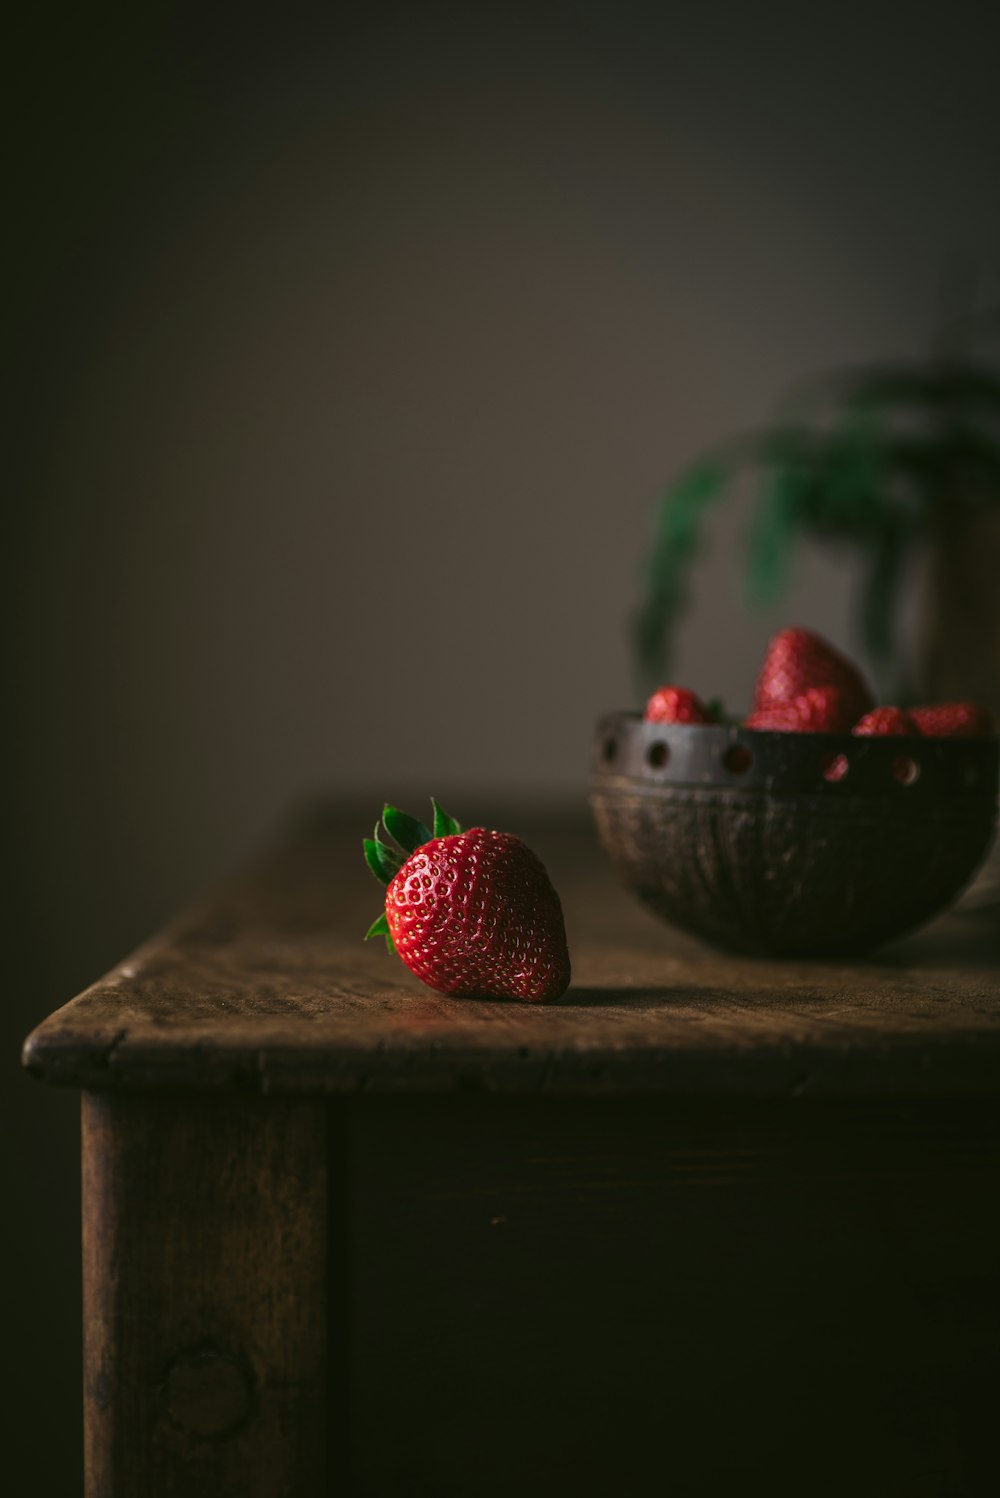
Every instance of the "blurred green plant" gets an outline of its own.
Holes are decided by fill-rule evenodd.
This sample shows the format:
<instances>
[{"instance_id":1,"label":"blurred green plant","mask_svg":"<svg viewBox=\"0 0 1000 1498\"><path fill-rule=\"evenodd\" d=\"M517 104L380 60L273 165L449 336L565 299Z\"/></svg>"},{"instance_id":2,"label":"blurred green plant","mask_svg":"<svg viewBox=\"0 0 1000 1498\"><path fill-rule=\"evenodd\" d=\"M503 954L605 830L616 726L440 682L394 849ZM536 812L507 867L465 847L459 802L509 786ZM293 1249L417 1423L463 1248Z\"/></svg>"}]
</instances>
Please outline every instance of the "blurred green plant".
<instances>
[{"instance_id":1,"label":"blurred green plant","mask_svg":"<svg viewBox=\"0 0 1000 1498\"><path fill-rule=\"evenodd\" d=\"M915 548L927 542L955 507L1000 504L1000 368L965 351L970 334L1000 323L1000 309L960 320L932 359L838 371L810 381L787 401L772 426L723 443L700 456L667 491L657 506L653 543L646 563L643 598L632 629L639 688L645 693L668 675L674 633L688 601L691 566L700 549L706 515L746 470L757 474L756 503L747 546L746 575L750 600L762 604L779 598L785 589L796 544L807 538L860 553L863 565L858 634L881 679L900 669L896 619L903 573Z\"/></svg>"}]
</instances>

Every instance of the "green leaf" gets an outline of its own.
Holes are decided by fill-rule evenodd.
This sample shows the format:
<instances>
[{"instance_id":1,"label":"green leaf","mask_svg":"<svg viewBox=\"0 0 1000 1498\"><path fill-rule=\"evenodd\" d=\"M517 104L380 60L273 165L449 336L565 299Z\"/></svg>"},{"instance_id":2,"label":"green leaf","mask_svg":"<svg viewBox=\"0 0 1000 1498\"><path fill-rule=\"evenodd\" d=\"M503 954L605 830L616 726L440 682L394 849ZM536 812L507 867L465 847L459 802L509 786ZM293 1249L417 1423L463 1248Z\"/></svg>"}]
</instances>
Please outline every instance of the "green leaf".
<instances>
[{"instance_id":1,"label":"green leaf","mask_svg":"<svg viewBox=\"0 0 1000 1498\"><path fill-rule=\"evenodd\" d=\"M700 530L703 513L708 506L721 496L728 476L728 466L719 460L703 460L685 474L663 497L658 507L653 547L647 564L645 593L633 624L632 632L636 666L644 694L668 668L672 633L687 601L687 573L700 545Z\"/></svg>"},{"instance_id":2,"label":"green leaf","mask_svg":"<svg viewBox=\"0 0 1000 1498\"><path fill-rule=\"evenodd\" d=\"M968 414L989 418L1000 411L1000 376L989 366L964 362L930 365L922 361L849 368L810 378L800 384L785 402L786 410L800 418L806 411L849 407L917 414L935 423L943 410L962 410Z\"/></svg>"},{"instance_id":3,"label":"green leaf","mask_svg":"<svg viewBox=\"0 0 1000 1498\"><path fill-rule=\"evenodd\" d=\"M861 619L863 641L881 674L893 665L895 653L894 627L895 611L905 563L908 553L908 536L899 526L889 525L884 528L871 552L862 590Z\"/></svg>"},{"instance_id":4,"label":"green leaf","mask_svg":"<svg viewBox=\"0 0 1000 1498\"><path fill-rule=\"evenodd\" d=\"M378 834L378 825L376 825L375 838L363 840L364 856L369 868L378 881L387 885L402 866L403 860L402 856L379 839Z\"/></svg>"},{"instance_id":5,"label":"green leaf","mask_svg":"<svg viewBox=\"0 0 1000 1498\"><path fill-rule=\"evenodd\" d=\"M364 940L368 940L378 935L382 935L385 939L387 950L395 955L396 949L388 924L385 911L372 923L365 935Z\"/></svg>"},{"instance_id":6,"label":"green leaf","mask_svg":"<svg viewBox=\"0 0 1000 1498\"><path fill-rule=\"evenodd\" d=\"M748 589L752 602L765 603L777 598L786 586L792 549L800 511L800 500L806 484L805 474L801 466L793 465L777 468L762 491L749 541L747 572Z\"/></svg>"},{"instance_id":7,"label":"green leaf","mask_svg":"<svg viewBox=\"0 0 1000 1498\"><path fill-rule=\"evenodd\" d=\"M840 428L833 431L824 445L823 460L816 482L825 500L825 524L834 532L839 530L856 539L878 529L883 523L886 499L884 482L885 444L875 415L864 409L849 411Z\"/></svg>"},{"instance_id":8,"label":"green leaf","mask_svg":"<svg viewBox=\"0 0 1000 1498\"><path fill-rule=\"evenodd\" d=\"M425 824L397 808L387 803L383 810L382 820L386 829L407 853L412 853L417 847L431 839L432 835L431 831Z\"/></svg>"},{"instance_id":9,"label":"green leaf","mask_svg":"<svg viewBox=\"0 0 1000 1498\"><path fill-rule=\"evenodd\" d=\"M433 811L433 834L434 838L459 834L464 830L460 824L441 809L432 796L431 800Z\"/></svg>"}]
</instances>

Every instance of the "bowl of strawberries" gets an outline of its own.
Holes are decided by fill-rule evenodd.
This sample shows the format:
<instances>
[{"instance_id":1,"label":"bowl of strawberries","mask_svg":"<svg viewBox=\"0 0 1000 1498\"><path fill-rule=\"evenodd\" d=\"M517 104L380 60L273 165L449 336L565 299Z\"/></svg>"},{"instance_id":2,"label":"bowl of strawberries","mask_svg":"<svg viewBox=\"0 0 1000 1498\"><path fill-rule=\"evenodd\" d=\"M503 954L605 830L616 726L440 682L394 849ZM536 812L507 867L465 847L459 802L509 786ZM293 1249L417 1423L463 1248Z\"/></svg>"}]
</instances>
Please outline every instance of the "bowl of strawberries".
<instances>
[{"instance_id":1,"label":"bowl of strawberries","mask_svg":"<svg viewBox=\"0 0 1000 1498\"><path fill-rule=\"evenodd\" d=\"M973 702L941 703L907 709L878 703L857 667L811 630L787 629L772 638L757 680L750 713L736 722L689 690L669 683L651 695L644 712L606 714L597 726L589 797L601 840L626 886L663 919L725 950L776 956L856 955L920 926L952 902L975 873L992 841L997 819L998 741L990 716Z\"/></svg>"}]
</instances>

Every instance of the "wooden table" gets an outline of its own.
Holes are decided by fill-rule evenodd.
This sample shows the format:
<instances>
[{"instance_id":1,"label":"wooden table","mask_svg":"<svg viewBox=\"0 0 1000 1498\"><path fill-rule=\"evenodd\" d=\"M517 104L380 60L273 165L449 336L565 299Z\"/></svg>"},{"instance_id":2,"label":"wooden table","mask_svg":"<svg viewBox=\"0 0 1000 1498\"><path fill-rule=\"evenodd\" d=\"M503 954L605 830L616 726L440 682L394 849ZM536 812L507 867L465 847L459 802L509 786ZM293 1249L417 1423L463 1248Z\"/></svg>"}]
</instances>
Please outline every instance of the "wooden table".
<instances>
[{"instance_id":1,"label":"wooden table","mask_svg":"<svg viewBox=\"0 0 1000 1498\"><path fill-rule=\"evenodd\" d=\"M247 1495L733 1494L961 1495L996 1490L995 1406L1000 1370L1000 939L996 930L955 916L862 965L749 962L717 955L661 927L618 889L585 822L521 824L562 892L574 965L573 988L557 1006L449 1000L424 989L378 944L359 940L381 899L359 858L364 817L303 820L273 852L44 1023L26 1042L26 1065L42 1079L83 1089L86 1466L90 1498Z\"/></svg>"}]
</instances>

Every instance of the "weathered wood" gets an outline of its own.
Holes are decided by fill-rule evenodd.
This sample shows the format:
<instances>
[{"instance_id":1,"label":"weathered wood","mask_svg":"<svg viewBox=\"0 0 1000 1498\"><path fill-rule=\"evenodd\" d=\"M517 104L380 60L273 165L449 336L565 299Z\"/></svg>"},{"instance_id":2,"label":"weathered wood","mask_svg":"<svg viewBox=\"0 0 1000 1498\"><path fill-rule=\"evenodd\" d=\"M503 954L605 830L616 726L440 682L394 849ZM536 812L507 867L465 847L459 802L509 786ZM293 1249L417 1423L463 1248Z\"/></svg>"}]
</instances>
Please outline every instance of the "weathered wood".
<instances>
[{"instance_id":1,"label":"weathered wood","mask_svg":"<svg viewBox=\"0 0 1000 1498\"><path fill-rule=\"evenodd\" d=\"M991 1493L996 1488L995 1397L1000 1367L1000 1106L949 1102L918 1105L650 1098L454 1097L368 1098L352 1102L352 1222L355 1448L359 1493L598 1498L617 1493L766 1494L771 1498L885 1498Z\"/></svg>"},{"instance_id":2,"label":"weathered wood","mask_svg":"<svg viewBox=\"0 0 1000 1498\"><path fill-rule=\"evenodd\" d=\"M621 889L586 822L506 822L530 841L547 864L563 900L575 977L564 1001L546 1006L449 999L423 988L380 944L360 940L379 904L379 890L361 865L360 838L370 829L360 817L316 821L190 914L38 1028L26 1043L26 1065L45 1080L93 1088L172 1086L339 1093L479 1088L528 1092L660 1090L711 1094L933 1096L1000 1096L1000 928L994 923L951 917L863 962L766 961L722 956L658 924Z\"/></svg>"},{"instance_id":3,"label":"weathered wood","mask_svg":"<svg viewBox=\"0 0 1000 1498\"><path fill-rule=\"evenodd\" d=\"M445 999L423 988L378 947L360 942L380 897L359 860L367 820L315 822L47 1021L27 1042L26 1061L44 1079L84 1085L87 1465L90 1498L316 1495L591 1494L656 1491L925 1497L990 1490L993 1474L991 1393L1000 1374L1000 930L954 917L865 963L768 962L722 957L662 927L618 886L587 825L505 821L537 848L563 897L576 978L565 1000L549 1007Z\"/></svg>"},{"instance_id":4,"label":"weathered wood","mask_svg":"<svg viewBox=\"0 0 1000 1498\"><path fill-rule=\"evenodd\" d=\"M185 1498L270 1498L326 1492L326 1443L338 1434L327 1409L327 1115L320 1102L160 1093L148 1095L83 1095L85 1390L85 1457L87 1498ZM344 1356L342 1344L328 1354Z\"/></svg>"}]
</instances>

